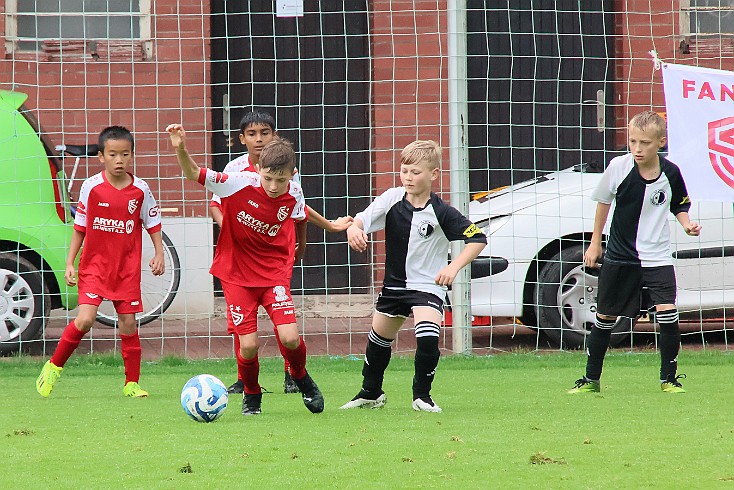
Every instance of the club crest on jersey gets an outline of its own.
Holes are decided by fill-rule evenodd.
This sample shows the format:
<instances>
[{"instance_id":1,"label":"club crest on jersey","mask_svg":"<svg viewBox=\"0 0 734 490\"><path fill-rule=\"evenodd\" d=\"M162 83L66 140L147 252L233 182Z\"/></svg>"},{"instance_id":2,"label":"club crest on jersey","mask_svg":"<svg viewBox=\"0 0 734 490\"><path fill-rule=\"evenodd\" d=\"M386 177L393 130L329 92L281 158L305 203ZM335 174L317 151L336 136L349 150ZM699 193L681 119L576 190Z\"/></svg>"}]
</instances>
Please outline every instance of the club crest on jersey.
<instances>
[{"instance_id":1,"label":"club crest on jersey","mask_svg":"<svg viewBox=\"0 0 734 490\"><path fill-rule=\"evenodd\" d=\"M286 288L283 286L277 286L273 288L273 292L275 296L275 298L274 298L276 302L280 302L285 301L289 299L288 295L286 293Z\"/></svg>"},{"instance_id":2,"label":"club crest on jersey","mask_svg":"<svg viewBox=\"0 0 734 490\"><path fill-rule=\"evenodd\" d=\"M240 306L238 306L230 305L229 308L233 324L237 326L243 321L244 317L244 316L240 311Z\"/></svg>"},{"instance_id":3,"label":"club crest on jersey","mask_svg":"<svg viewBox=\"0 0 734 490\"><path fill-rule=\"evenodd\" d=\"M278 211L277 214L277 219L280 221L284 221L288 216L289 215L287 206L281 206Z\"/></svg>"},{"instance_id":4,"label":"club crest on jersey","mask_svg":"<svg viewBox=\"0 0 734 490\"><path fill-rule=\"evenodd\" d=\"M137 200L135 199L131 199L128 203L128 210L130 214L133 214L137 208L138 206Z\"/></svg>"},{"instance_id":5,"label":"club crest on jersey","mask_svg":"<svg viewBox=\"0 0 734 490\"><path fill-rule=\"evenodd\" d=\"M435 225L429 221L424 221L419 224L418 229L418 233L422 238L427 238L433 233L435 229Z\"/></svg>"},{"instance_id":6,"label":"club crest on jersey","mask_svg":"<svg viewBox=\"0 0 734 490\"><path fill-rule=\"evenodd\" d=\"M661 206L665 203L667 199L664 190L660 189L657 189L652 195L650 199L650 201L653 205L657 206Z\"/></svg>"}]
</instances>

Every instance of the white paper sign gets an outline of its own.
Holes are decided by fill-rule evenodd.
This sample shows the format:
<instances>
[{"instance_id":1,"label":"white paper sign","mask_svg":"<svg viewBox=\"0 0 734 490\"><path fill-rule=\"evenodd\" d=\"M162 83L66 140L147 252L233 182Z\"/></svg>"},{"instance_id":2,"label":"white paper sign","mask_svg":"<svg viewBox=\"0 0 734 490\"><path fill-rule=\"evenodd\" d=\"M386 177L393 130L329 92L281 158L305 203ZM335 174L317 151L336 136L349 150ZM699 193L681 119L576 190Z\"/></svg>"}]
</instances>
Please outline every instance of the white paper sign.
<instances>
[{"instance_id":1,"label":"white paper sign","mask_svg":"<svg viewBox=\"0 0 734 490\"><path fill-rule=\"evenodd\" d=\"M667 115L669 159L681 169L691 199L702 201L734 202L734 73L728 71L662 63L662 71Z\"/></svg>"},{"instance_id":2,"label":"white paper sign","mask_svg":"<svg viewBox=\"0 0 734 490\"><path fill-rule=\"evenodd\" d=\"M303 0L276 0L276 17L302 17L304 14L303 4Z\"/></svg>"}]
</instances>

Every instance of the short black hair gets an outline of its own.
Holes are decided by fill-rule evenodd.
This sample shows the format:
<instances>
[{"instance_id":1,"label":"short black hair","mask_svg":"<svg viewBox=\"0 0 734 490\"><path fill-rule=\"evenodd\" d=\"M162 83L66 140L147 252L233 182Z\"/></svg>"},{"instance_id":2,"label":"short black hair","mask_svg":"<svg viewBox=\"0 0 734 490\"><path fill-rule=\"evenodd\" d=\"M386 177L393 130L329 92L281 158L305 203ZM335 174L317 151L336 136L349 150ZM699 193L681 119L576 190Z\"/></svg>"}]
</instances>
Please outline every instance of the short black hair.
<instances>
[{"instance_id":1,"label":"short black hair","mask_svg":"<svg viewBox=\"0 0 734 490\"><path fill-rule=\"evenodd\" d=\"M249 112L243 116L240 122L240 129L242 133L251 125L257 124L270 126L272 131L276 131L275 119L272 115L266 112L258 110L254 110Z\"/></svg>"},{"instance_id":2,"label":"short black hair","mask_svg":"<svg viewBox=\"0 0 734 490\"><path fill-rule=\"evenodd\" d=\"M134 139L132 133L126 128L122 126L110 126L101 131L98 137L98 148L100 152L104 153L105 143L109 140L128 140L131 144L131 148L134 152Z\"/></svg>"}]
</instances>

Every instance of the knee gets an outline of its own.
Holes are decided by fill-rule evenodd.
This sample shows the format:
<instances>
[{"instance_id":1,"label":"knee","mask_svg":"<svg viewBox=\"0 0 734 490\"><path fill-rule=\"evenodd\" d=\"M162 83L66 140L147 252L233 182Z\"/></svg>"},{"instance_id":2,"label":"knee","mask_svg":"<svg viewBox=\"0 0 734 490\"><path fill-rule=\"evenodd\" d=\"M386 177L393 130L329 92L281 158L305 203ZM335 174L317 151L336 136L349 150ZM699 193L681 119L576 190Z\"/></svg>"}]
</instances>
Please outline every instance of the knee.
<instances>
[{"instance_id":1,"label":"knee","mask_svg":"<svg viewBox=\"0 0 734 490\"><path fill-rule=\"evenodd\" d=\"M259 344L255 341L247 341L241 343L240 348L240 352L241 356L245 359L252 359L257 356Z\"/></svg>"},{"instance_id":2,"label":"knee","mask_svg":"<svg viewBox=\"0 0 734 490\"><path fill-rule=\"evenodd\" d=\"M86 333L90 331L94 323L95 319L90 317L84 316L79 316L75 318L74 323L79 331Z\"/></svg>"},{"instance_id":3,"label":"knee","mask_svg":"<svg viewBox=\"0 0 734 490\"><path fill-rule=\"evenodd\" d=\"M281 343L289 350L293 350L297 348L300 344L300 339L298 335L294 336L296 337L290 336L283 338L281 336Z\"/></svg>"}]
</instances>

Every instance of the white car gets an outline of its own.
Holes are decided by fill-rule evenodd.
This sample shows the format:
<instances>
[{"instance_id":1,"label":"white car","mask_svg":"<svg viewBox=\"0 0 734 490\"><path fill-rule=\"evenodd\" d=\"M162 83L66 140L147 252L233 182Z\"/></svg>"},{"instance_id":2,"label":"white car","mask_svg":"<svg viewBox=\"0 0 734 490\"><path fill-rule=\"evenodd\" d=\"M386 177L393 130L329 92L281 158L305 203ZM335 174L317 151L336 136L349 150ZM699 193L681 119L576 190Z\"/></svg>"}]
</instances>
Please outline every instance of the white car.
<instances>
[{"instance_id":1,"label":"white car","mask_svg":"<svg viewBox=\"0 0 734 490\"><path fill-rule=\"evenodd\" d=\"M584 164L565 170L546 174L532 180L490 192L469 204L469 217L488 235L488 245L472 265L471 299L473 316L512 317L545 333L552 342L567 348L581 348L595 319L597 288L597 274L583 267L583 254L592 235L596 204L590 197L601 177L602 169L592 169ZM721 310L734 307L734 216L732 203L694 202L690 211L691 219L702 225L701 237L688 237L671 213L671 250L677 275L678 291L677 304L682 316L721 315ZM619 343L631 329L630 322L620 320L615 328L614 342ZM606 233L613 214L610 210Z\"/></svg>"}]
</instances>

